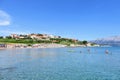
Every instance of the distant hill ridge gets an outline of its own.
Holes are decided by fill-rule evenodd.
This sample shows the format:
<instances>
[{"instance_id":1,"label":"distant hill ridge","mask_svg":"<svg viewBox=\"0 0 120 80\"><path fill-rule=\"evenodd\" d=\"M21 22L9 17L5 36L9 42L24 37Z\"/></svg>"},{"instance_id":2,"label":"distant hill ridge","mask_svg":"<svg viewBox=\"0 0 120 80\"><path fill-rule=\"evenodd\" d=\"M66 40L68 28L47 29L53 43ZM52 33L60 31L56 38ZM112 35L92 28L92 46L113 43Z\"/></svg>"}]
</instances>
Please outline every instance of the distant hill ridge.
<instances>
[{"instance_id":1,"label":"distant hill ridge","mask_svg":"<svg viewBox=\"0 0 120 80\"><path fill-rule=\"evenodd\" d=\"M113 46L120 46L120 36L110 36L112 37L100 38L102 39L93 40L92 42L99 44L105 44Z\"/></svg>"}]
</instances>

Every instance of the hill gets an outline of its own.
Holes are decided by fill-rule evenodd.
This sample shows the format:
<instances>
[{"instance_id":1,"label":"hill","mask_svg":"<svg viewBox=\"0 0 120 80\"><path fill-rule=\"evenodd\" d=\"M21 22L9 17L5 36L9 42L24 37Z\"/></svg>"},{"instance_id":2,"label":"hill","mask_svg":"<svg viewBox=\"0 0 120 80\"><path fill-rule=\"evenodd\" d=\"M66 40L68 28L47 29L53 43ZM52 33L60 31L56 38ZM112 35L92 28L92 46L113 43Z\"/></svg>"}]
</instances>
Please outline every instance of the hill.
<instances>
[{"instance_id":1,"label":"hill","mask_svg":"<svg viewBox=\"0 0 120 80\"><path fill-rule=\"evenodd\" d=\"M120 36L110 36L112 37L108 37L95 40L91 41L92 42L99 44L104 44L112 46L120 46Z\"/></svg>"}]
</instances>

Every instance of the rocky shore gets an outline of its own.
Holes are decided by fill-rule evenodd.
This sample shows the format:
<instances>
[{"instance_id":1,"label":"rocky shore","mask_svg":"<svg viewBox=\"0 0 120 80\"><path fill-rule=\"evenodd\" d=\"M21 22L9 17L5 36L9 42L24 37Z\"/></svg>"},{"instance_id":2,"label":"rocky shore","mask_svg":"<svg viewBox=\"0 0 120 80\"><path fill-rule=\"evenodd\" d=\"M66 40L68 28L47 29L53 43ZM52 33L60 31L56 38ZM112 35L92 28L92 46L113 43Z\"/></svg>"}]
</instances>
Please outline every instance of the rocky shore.
<instances>
[{"instance_id":1,"label":"rocky shore","mask_svg":"<svg viewBox=\"0 0 120 80\"><path fill-rule=\"evenodd\" d=\"M12 44L6 44L6 47L0 47L0 49L11 48L53 48L66 47L66 45L58 44L53 43L49 44L44 43L38 44L29 45L27 44L14 44L10 43Z\"/></svg>"},{"instance_id":2,"label":"rocky shore","mask_svg":"<svg viewBox=\"0 0 120 80\"><path fill-rule=\"evenodd\" d=\"M61 44L49 43L33 44L32 45L30 44L22 44L14 43L11 43L7 44L1 44L5 46L1 47L0 48L0 49L4 49L15 48L54 48L67 47L87 47L85 46L90 47L99 47L99 45L97 45L91 46L90 44L84 45L78 45L72 44L69 46Z\"/></svg>"}]
</instances>

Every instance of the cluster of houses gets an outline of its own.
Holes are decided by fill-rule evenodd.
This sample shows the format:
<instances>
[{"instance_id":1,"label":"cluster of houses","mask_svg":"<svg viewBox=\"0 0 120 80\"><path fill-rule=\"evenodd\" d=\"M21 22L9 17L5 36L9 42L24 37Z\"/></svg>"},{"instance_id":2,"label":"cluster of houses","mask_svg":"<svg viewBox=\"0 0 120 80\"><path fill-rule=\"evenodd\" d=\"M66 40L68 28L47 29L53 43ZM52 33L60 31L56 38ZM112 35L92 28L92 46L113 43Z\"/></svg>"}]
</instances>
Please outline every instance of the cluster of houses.
<instances>
[{"instance_id":1,"label":"cluster of houses","mask_svg":"<svg viewBox=\"0 0 120 80\"><path fill-rule=\"evenodd\" d=\"M61 36L57 36L45 34L34 34L22 35L15 34L11 34L10 36L15 39L21 39L28 38L41 40L49 40L51 38L61 38Z\"/></svg>"},{"instance_id":2,"label":"cluster of houses","mask_svg":"<svg viewBox=\"0 0 120 80\"><path fill-rule=\"evenodd\" d=\"M30 34L24 35L14 34L9 35L12 37L10 38L19 39L23 39L28 38L40 40L50 40L52 38L61 38L61 36L57 36L46 34ZM76 42L79 40L74 39L70 39L72 40ZM70 38L63 38L65 39L69 39Z\"/></svg>"}]
</instances>

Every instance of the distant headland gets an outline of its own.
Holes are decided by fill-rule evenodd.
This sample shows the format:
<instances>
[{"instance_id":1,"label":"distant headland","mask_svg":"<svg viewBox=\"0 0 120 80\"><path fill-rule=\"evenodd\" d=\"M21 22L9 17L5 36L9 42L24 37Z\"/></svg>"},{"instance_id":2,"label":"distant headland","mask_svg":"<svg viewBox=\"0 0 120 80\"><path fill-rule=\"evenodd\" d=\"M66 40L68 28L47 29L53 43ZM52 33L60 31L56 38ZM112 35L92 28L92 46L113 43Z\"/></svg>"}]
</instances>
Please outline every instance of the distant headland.
<instances>
[{"instance_id":1,"label":"distant headland","mask_svg":"<svg viewBox=\"0 0 120 80\"><path fill-rule=\"evenodd\" d=\"M78 47L94 46L99 46L99 45L92 43L87 42L89 41L83 40L85 41L80 41L76 39L66 38L64 38L60 36L51 35L47 34L41 34L37 33L39 34L31 33L33 34L23 34L25 35L21 34L12 34L8 36L2 37L4 36L0 36L0 48L48 48L63 47L69 46L72 47L76 47L80 46Z\"/></svg>"}]
</instances>

